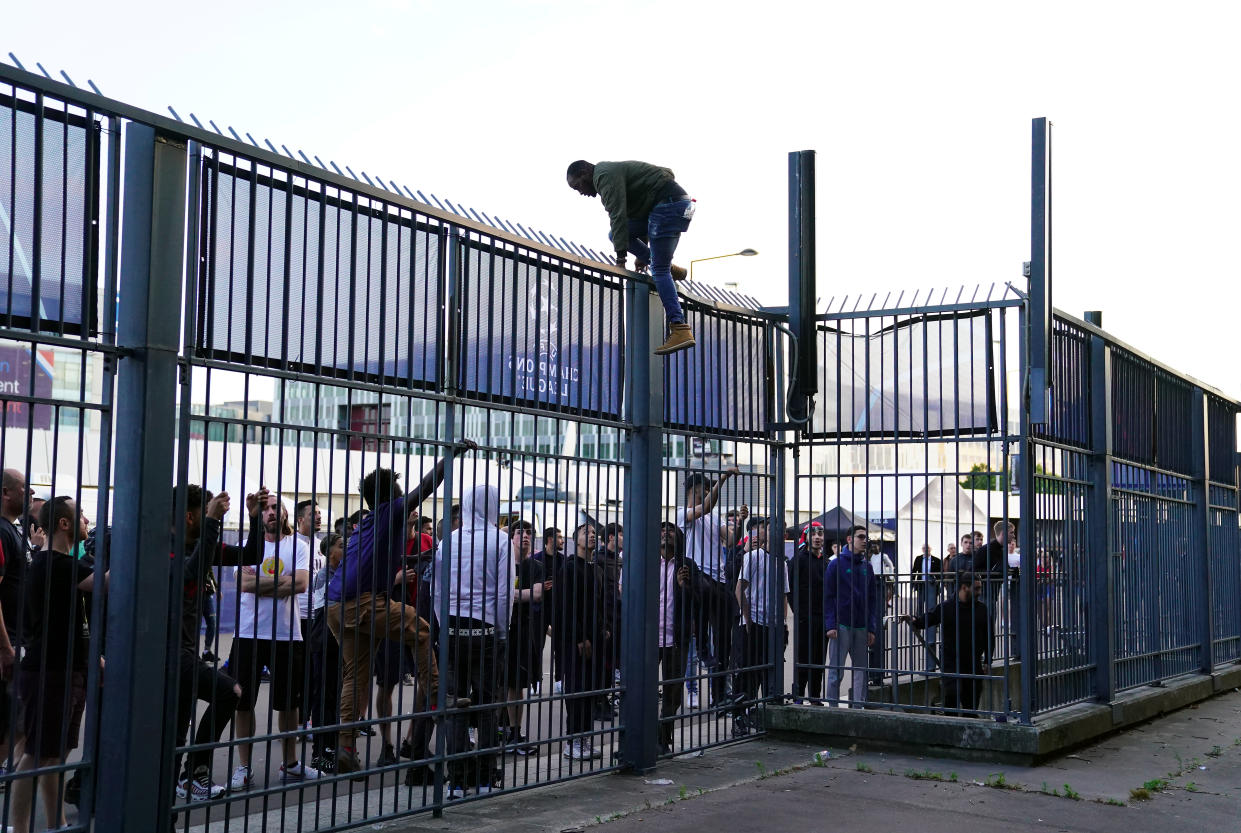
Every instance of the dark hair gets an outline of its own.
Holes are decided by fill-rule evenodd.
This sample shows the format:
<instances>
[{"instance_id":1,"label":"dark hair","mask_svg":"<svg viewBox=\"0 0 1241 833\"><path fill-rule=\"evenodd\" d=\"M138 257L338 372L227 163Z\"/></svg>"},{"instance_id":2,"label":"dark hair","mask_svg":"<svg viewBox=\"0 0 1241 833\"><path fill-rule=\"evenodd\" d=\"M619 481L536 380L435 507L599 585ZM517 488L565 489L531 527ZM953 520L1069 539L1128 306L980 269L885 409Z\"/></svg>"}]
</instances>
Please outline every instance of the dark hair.
<instances>
[{"instance_id":1,"label":"dark hair","mask_svg":"<svg viewBox=\"0 0 1241 833\"><path fill-rule=\"evenodd\" d=\"M355 525L359 524L361 520L369 514L369 511L364 509L360 509L348 516L347 523L351 525Z\"/></svg>"},{"instance_id":2,"label":"dark hair","mask_svg":"<svg viewBox=\"0 0 1241 833\"><path fill-rule=\"evenodd\" d=\"M460 519L461 515L461 508L460 504L455 504L451 506L450 517L456 519Z\"/></svg>"},{"instance_id":3,"label":"dark hair","mask_svg":"<svg viewBox=\"0 0 1241 833\"><path fill-rule=\"evenodd\" d=\"M549 541L554 541L556 536L560 535L560 530L555 527L548 527L544 529L543 537L542 535L545 549Z\"/></svg>"},{"instance_id":4,"label":"dark hair","mask_svg":"<svg viewBox=\"0 0 1241 833\"><path fill-rule=\"evenodd\" d=\"M300 520L303 511L310 507L312 507L317 503L312 499L306 499L297 503L295 507L294 518Z\"/></svg>"},{"instance_id":5,"label":"dark hair","mask_svg":"<svg viewBox=\"0 0 1241 833\"><path fill-rule=\"evenodd\" d=\"M584 160L576 160L569 165L567 170L566 177L578 176L582 174L587 173L593 168L592 164Z\"/></svg>"},{"instance_id":6,"label":"dark hair","mask_svg":"<svg viewBox=\"0 0 1241 833\"><path fill-rule=\"evenodd\" d=\"M858 531L865 532L869 535L867 528L861 525L854 525L849 528L847 535L847 540L851 541Z\"/></svg>"},{"instance_id":7,"label":"dark hair","mask_svg":"<svg viewBox=\"0 0 1241 833\"><path fill-rule=\"evenodd\" d=\"M345 530L345 526L347 522L347 519L343 517L338 517L334 523L334 533L338 535L343 535Z\"/></svg>"},{"instance_id":8,"label":"dark hair","mask_svg":"<svg viewBox=\"0 0 1241 833\"><path fill-rule=\"evenodd\" d=\"M707 490L711 489L713 485L713 481L705 473L693 473L686 478L685 485L685 492L687 493L693 488L700 486Z\"/></svg>"},{"instance_id":9,"label":"dark hair","mask_svg":"<svg viewBox=\"0 0 1241 833\"><path fill-rule=\"evenodd\" d=\"M399 475L391 469L383 468L378 468L364 477L359 485L361 495L368 508L373 509L379 505L401 497L403 493L398 483Z\"/></svg>"},{"instance_id":10,"label":"dark hair","mask_svg":"<svg viewBox=\"0 0 1241 833\"><path fill-rule=\"evenodd\" d=\"M573 536L575 541L579 533L588 528L594 531L597 537L599 532L597 524L588 521L581 524L576 528L575 528Z\"/></svg>"},{"instance_id":11,"label":"dark hair","mask_svg":"<svg viewBox=\"0 0 1241 833\"><path fill-rule=\"evenodd\" d=\"M212 494L195 484L190 484L185 487L186 495L185 512L189 513L205 507L212 499ZM177 490L175 486L173 491L172 522L175 527L180 520L177 511Z\"/></svg>"},{"instance_id":12,"label":"dark hair","mask_svg":"<svg viewBox=\"0 0 1241 833\"><path fill-rule=\"evenodd\" d=\"M41 528L50 536L54 534L60 520L68 520L71 524L74 522L76 513L74 509L67 508L67 504L73 500L73 496L61 495L53 498L45 503L40 509L38 522Z\"/></svg>"},{"instance_id":13,"label":"dark hair","mask_svg":"<svg viewBox=\"0 0 1241 833\"><path fill-rule=\"evenodd\" d=\"M977 577L972 571L967 570L958 572L956 585L958 589L963 586L968 586L973 584Z\"/></svg>"},{"instance_id":14,"label":"dark hair","mask_svg":"<svg viewBox=\"0 0 1241 833\"><path fill-rule=\"evenodd\" d=\"M660 524L661 533L665 530L669 530L674 533L673 538L675 549L674 557L679 557L683 556L685 551L685 537L683 532L676 524L665 521Z\"/></svg>"},{"instance_id":15,"label":"dark hair","mask_svg":"<svg viewBox=\"0 0 1241 833\"><path fill-rule=\"evenodd\" d=\"M606 540L618 534L618 533L623 534L624 530L622 524L617 522L609 522L604 528L603 538Z\"/></svg>"},{"instance_id":16,"label":"dark hair","mask_svg":"<svg viewBox=\"0 0 1241 833\"><path fill-rule=\"evenodd\" d=\"M746 524L746 528L747 532L751 531L760 525L763 526L767 525L768 521L765 517L754 516L749 518Z\"/></svg>"},{"instance_id":17,"label":"dark hair","mask_svg":"<svg viewBox=\"0 0 1241 833\"><path fill-rule=\"evenodd\" d=\"M532 523L522 520L518 520L509 525L509 535L511 539L517 532L524 530L529 531L533 534L534 527Z\"/></svg>"},{"instance_id":18,"label":"dark hair","mask_svg":"<svg viewBox=\"0 0 1241 833\"><path fill-rule=\"evenodd\" d=\"M343 536L336 533L330 533L321 540L319 548L322 555L326 557L336 543L343 541Z\"/></svg>"}]
</instances>

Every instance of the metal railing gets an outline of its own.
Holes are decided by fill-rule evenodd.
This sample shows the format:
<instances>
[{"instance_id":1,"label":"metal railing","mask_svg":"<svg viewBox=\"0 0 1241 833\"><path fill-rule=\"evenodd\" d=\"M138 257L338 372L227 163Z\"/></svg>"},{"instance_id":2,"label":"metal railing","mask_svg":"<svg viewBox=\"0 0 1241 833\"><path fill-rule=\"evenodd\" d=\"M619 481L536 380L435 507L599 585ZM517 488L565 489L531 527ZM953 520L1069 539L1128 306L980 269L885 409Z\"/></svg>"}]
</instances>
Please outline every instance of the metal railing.
<instances>
[{"instance_id":1,"label":"metal railing","mask_svg":"<svg viewBox=\"0 0 1241 833\"><path fill-rule=\"evenodd\" d=\"M572 244L520 235L377 186L17 70L0 66L0 383L3 387L4 553L0 606L19 664L0 708L7 751L1 819L20 830L49 820L68 791L70 829L292 829L347 829L604 771L653 768L660 758L755 736L770 703L797 700L1029 721L1050 710L1241 659L1236 403L1063 314L1055 317L1047 424L1030 425L1025 391L1027 298L1011 288L833 300L820 318L817 408L801 442L787 443L785 316L696 296L684 305L699 344L666 360L651 357L663 322L648 280L585 257ZM68 495L38 520L33 498ZM835 542L865 555L829 562Z\"/></svg>"}]
</instances>

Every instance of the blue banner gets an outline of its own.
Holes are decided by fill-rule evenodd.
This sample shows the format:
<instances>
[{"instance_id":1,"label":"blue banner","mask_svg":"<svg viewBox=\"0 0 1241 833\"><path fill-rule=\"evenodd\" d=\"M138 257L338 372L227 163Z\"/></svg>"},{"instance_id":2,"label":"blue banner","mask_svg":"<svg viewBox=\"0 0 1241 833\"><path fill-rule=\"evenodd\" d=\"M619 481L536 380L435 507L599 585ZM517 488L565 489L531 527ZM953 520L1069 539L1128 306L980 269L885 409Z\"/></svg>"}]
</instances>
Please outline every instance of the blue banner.
<instances>
[{"instance_id":1,"label":"blue banner","mask_svg":"<svg viewBox=\"0 0 1241 833\"><path fill-rule=\"evenodd\" d=\"M518 250L508 244L466 241L462 248L461 345L458 382L463 391L481 398L533 404L553 410L620 418L623 381L624 303L622 283L602 274L588 274L574 264Z\"/></svg>"}]
</instances>

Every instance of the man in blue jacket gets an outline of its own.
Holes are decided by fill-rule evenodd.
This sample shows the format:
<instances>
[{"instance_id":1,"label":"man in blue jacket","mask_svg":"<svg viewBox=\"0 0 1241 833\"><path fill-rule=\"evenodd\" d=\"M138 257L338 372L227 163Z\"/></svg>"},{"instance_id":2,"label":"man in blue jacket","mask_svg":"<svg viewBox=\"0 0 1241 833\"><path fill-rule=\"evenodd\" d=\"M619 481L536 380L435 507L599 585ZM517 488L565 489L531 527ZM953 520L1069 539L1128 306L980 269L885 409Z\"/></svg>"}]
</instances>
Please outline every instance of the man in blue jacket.
<instances>
[{"instance_id":1,"label":"man in blue jacket","mask_svg":"<svg viewBox=\"0 0 1241 833\"><path fill-rule=\"evenodd\" d=\"M850 658L852 675L850 707L862 708L866 697L869 646L874 643L879 627L881 604L879 586L866 554L868 537L865 526L854 526L849 530L845 549L827 565L824 583L824 620L828 644L828 674L826 698L832 705L839 702L845 655Z\"/></svg>"}]
</instances>

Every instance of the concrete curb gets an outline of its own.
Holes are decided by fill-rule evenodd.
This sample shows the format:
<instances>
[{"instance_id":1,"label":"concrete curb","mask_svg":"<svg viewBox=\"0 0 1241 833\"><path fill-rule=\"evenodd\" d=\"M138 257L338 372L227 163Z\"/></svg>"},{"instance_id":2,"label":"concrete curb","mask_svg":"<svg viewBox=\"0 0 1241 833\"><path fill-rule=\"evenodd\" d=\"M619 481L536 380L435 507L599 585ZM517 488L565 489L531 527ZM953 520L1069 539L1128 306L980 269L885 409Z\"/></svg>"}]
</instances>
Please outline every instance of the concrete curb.
<instances>
[{"instance_id":1,"label":"concrete curb","mask_svg":"<svg viewBox=\"0 0 1241 833\"><path fill-rule=\"evenodd\" d=\"M847 746L863 740L868 746L955 758L1032 765L1117 731L1241 686L1241 665L1233 665L1208 675L1200 674L1181 676L1156 687L1147 686L1122 692L1112 703L1081 703L1038 717L1032 725L879 709L853 709L787 705L768 707L765 712L765 726L775 737L815 738L828 743Z\"/></svg>"}]
</instances>

